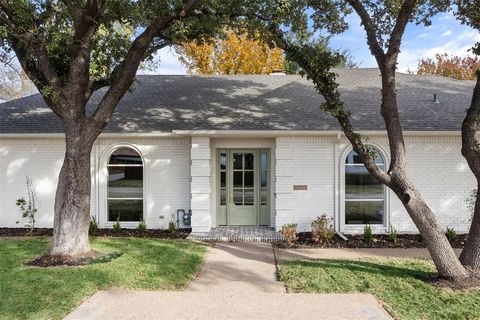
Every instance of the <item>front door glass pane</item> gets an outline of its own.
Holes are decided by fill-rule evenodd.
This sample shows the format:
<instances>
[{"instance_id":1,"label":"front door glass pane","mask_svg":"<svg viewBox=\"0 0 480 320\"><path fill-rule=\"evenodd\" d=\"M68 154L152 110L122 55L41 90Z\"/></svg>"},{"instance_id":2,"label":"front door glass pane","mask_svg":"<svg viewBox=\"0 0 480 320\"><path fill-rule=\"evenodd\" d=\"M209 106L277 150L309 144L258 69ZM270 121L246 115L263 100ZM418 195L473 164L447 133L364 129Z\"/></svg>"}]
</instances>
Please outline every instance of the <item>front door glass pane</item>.
<instances>
[{"instance_id":1,"label":"front door glass pane","mask_svg":"<svg viewBox=\"0 0 480 320\"><path fill-rule=\"evenodd\" d=\"M235 171L233 174L233 186L236 188L242 188L243 186L243 172L241 171Z\"/></svg>"},{"instance_id":2,"label":"front door glass pane","mask_svg":"<svg viewBox=\"0 0 480 320\"><path fill-rule=\"evenodd\" d=\"M245 156L245 165L244 169L247 170L253 170L254 168L254 154L252 153L246 153Z\"/></svg>"},{"instance_id":3,"label":"front door glass pane","mask_svg":"<svg viewBox=\"0 0 480 320\"><path fill-rule=\"evenodd\" d=\"M246 205L250 206L254 204L254 189L245 189L244 192L244 205Z\"/></svg>"},{"instance_id":4,"label":"front door glass pane","mask_svg":"<svg viewBox=\"0 0 480 320\"><path fill-rule=\"evenodd\" d=\"M243 153L234 153L233 156L233 163L234 169L239 169L239 170L243 169Z\"/></svg>"},{"instance_id":5,"label":"front door glass pane","mask_svg":"<svg viewBox=\"0 0 480 320\"><path fill-rule=\"evenodd\" d=\"M243 203L243 189L234 189L233 194L233 201L235 205L242 205Z\"/></svg>"},{"instance_id":6,"label":"front door glass pane","mask_svg":"<svg viewBox=\"0 0 480 320\"><path fill-rule=\"evenodd\" d=\"M235 152L233 155L233 174L232 172L233 179L232 183L233 187L233 203L238 206L253 206L255 201L255 157L255 153L247 153Z\"/></svg>"},{"instance_id":7,"label":"front door glass pane","mask_svg":"<svg viewBox=\"0 0 480 320\"><path fill-rule=\"evenodd\" d=\"M244 174L244 187L247 188L253 188L254 186L254 172L252 171L246 171Z\"/></svg>"}]
</instances>

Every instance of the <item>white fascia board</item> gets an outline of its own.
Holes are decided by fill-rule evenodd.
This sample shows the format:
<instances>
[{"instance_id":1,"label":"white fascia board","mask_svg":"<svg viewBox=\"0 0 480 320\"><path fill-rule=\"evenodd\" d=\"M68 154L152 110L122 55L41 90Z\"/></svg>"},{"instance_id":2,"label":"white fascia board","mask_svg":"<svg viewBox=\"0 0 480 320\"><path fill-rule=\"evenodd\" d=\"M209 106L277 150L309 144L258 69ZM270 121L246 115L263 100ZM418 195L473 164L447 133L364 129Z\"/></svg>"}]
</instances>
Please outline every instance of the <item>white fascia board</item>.
<instances>
[{"instance_id":1,"label":"white fascia board","mask_svg":"<svg viewBox=\"0 0 480 320\"><path fill-rule=\"evenodd\" d=\"M98 138L139 138L146 137L144 138L159 137L179 137L179 135L174 133L166 132L153 132L149 133L101 133ZM47 139L51 138L52 139L65 138L65 133L6 133L4 134L0 134L0 138L22 138L39 139L37 138Z\"/></svg>"},{"instance_id":2,"label":"white fascia board","mask_svg":"<svg viewBox=\"0 0 480 320\"><path fill-rule=\"evenodd\" d=\"M220 137L267 137L290 136L344 136L343 131L309 131L265 130L173 130L172 132L179 135L188 136L197 136ZM460 136L462 132L458 131L403 131L404 136ZM371 136L377 135L386 136L386 131L358 131L356 132L362 135Z\"/></svg>"},{"instance_id":3,"label":"white fascia board","mask_svg":"<svg viewBox=\"0 0 480 320\"><path fill-rule=\"evenodd\" d=\"M221 137L268 137L272 138L282 136L335 136L340 137L345 135L340 131L320 131L268 130L174 130L170 132L130 133L101 133L98 138L139 138L143 137L148 138L156 137L163 138L173 137L192 136ZM6 133L0 135L3 138L28 138L32 139L43 138L54 138L56 139L65 137L64 133ZM403 136L461 136L461 131L404 131ZM357 133L367 136L386 136L386 131L357 131ZM480 132L477 134L480 136Z\"/></svg>"}]
</instances>

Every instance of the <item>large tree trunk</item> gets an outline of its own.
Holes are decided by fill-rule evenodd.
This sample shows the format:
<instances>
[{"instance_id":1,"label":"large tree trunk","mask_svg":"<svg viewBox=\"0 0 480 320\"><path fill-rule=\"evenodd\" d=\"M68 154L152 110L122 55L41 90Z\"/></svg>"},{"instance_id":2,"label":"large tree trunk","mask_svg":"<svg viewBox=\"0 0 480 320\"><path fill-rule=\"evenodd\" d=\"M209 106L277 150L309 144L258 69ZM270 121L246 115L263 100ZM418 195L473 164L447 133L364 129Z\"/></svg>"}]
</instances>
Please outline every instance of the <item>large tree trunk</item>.
<instances>
[{"instance_id":1,"label":"large tree trunk","mask_svg":"<svg viewBox=\"0 0 480 320\"><path fill-rule=\"evenodd\" d=\"M462 265L456 255L435 215L423 199L420 194L409 182L406 178L393 181L393 185L401 185L402 188L394 190L406 209L422 236L440 277L455 281L461 280L469 276L468 272Z\"/></svg>"},{"instance_id":2,"label":"large tree trunk","mask_svg":"<svg viewBox=\"0 0 480 320\"><path fill-rule=\"evenodd\" d=\"M418 191L413 184L408 178L406 171L406 152L398 109L396 93L396 59L393 59L382 68L382 103L381 112L386 124L391 154L391 164L389 170L389 175L391 179L389 187L395 192L403 204L422 236L431 256L441 278L457 281L465 278L469 276L468 272L462 265L455 253L434 213L428 206Z\"/></svg>"},{"instance_id":3,"label":"large tree trunk","mask_svg":"<svg viewBox=\"0 0 480 320\"><path fill-rule=\"evenodd\" d=\"M91 171L90 158L94 139L89 139L88 129L80 123L69 124L71 125L66 124L66 150L64 162L60 173L56 195L54 213L54 222L53 245L50 251L50 255L61 256L71 256L78 257L88 254L91 250L90 248L88 235L90 215Z\"/></svg>"},{"instance_id":4,"label":"large tree trunk","mask_svg":"<svg viewBox=\"0 0 480 320\"><path fill-rule=\"evenodd\" d=\"M480 185L480 146L477 137L477 128L480 122L480 69L477 73L477 81L473 92L471 104L462 125L462 153L477 181L477 194L473 217L465 247L460 257L461 262L466 266L480 273Z\"/></svg>"},{"instance_id":5,"label":"large tree trunk","mask_svg":"<svg viewBox=\"0 0 480 320\"><path fill-rule=\"evenodd\" d=\"M466 266L476 271L480 271L480 187L480 182L477 187L477 191L475 207L469 232L467 240L464 248L460 256L460 260L464 266Z\"/></svg>"}]
</instances>

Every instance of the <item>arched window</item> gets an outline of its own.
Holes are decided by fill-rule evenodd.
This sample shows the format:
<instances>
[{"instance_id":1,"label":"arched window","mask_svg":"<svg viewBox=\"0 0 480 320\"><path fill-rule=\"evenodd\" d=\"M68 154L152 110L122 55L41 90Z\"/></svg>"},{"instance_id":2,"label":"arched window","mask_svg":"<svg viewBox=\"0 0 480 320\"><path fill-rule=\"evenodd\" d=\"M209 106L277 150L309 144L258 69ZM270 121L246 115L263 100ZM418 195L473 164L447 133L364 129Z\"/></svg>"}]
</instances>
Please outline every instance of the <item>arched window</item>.
<instances>
[{"instance_id":1,"label":"arched window","mask_svg":"<svg viewBox=\"0 0 480 320\"><path fill-rule=\"evenodd\" d=\"M108 191L107 195L108 217L108 221L115 221L119 218L119 221L139 221L143 219L143 161L138 152L131 148L126 147L122 147L115 150L110 156L107 167L108 169Z\"/></svg>"},{"instance_id":2,"label":"arched window","mask_svg":"<svg viewBox=\"0 0 480 320\"><path fill-rule=\"evenodd\" d=\"M356 152L352 151L346 156L345 167L345 224L349 225L368 224L384 224L385 220L384 214L385 208L385 191L384 186L371 175L361 161ZM375 164L382 170L386 169L383 157L377 150L373 149L376 155Z\"/></svg>"}]
</instances>

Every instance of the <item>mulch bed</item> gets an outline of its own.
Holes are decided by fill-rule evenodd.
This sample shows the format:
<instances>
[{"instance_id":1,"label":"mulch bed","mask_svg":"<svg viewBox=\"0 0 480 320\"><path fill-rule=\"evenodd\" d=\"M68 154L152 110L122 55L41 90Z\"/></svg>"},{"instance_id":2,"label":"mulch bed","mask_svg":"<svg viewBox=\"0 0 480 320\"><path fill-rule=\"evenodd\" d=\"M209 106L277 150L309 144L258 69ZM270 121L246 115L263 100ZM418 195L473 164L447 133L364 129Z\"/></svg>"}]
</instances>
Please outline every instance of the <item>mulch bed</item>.
<instances>
[{"instance_id":1,"label":"mulch bed","mask_svg":"<svg viewBox=\"0 0 480 320\"><path fill-rule=\"evenodd\" d=\"M432 277L431 279L427 279L427 282L431 283L431 284L441 288L447 288L455 290L459 290L480 289L480 272L474 272L470 269L470 275L468 278L458 281L453 282L448 280L437 277Z\"/></svg>"},{"instance_id":2,"label":"mulch bed","mask_svg":"<svg viewBox=\"0 0 480 320\"><path fill-rule=\"evenodd\" d=\"M31 234L30 233L30 229L24 228L0 228L0 237L14 237L35 236L52 236L53 234L53 229L45 228L35 228Z\"/></svg>"},{"instance_id":3,"label":"mulch bed","mask_svg":"<svg viewBox=\"0 0 480 320\"><path fill-rule=\"evenodd\" d=\"M102 256L97 252L93 251L88 255L79 257L65 256L58 256L44 255L34 259L25 263L25 265L29 266L38 267L44 267L67 266L79 266L91 264L93 260L94 260Z\"/></svg>"},{"instance_id":4,"label":"mulch bed","mask_svg":"<svg viewBox=\"0 0 480 320\"><path fill-rule=\"evenodd\" d=\"M123 229L118 233L114 233L112 229L99 229L95 236L118 237L145 237L149 238L172 239L184 239L188 236L191 231L190 229L178 230L171 232L169 230L161 229L151 229L147 230L143 233L136 229ZM29 230L24 228L0 228L0 237L20 237L29 236ZM46 228L35 228L31 236L52 236L54 230Z\"/></svg>"},{"instance_id":5,"label":"mulch bed","mask_svg":"<svg viewBox=\"0 0 480 320\"><path fill-rule=\"evenodd\" d=\"M295 244L291 248L425 248L425 245L420 235L406 234L398 235L397 241L393 242L389 240L388 235L375 235L373 241L367 244L363 239L363 235L344 235L348 238L348 242L335 235L332 241L328 243L316 243L312 240L310 232L303 232L298 234L298 238ZM453 248L463 248L467 235L458 235L456 239L451 242ZM285 248L287 247L284 242L276 243L277 247Z\"/></svg>"},{"instance_id":6,"label":"mulch bed","mask_svg":"<svg viewBox=\"0 0 480 320\"><path fill-rule=\"evenodd\" d=\"M105 254L100 253L92 250L89 254L80 256L58 256L44 255L34 259L25 263L26 266L38 267L42 267L44 268L48 267L71 266L81 266L100 263L104 263L109 262L121 256L123 253L116 252Z\"/></svg>"}]
</instances>

